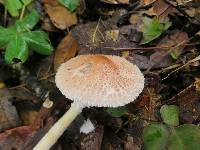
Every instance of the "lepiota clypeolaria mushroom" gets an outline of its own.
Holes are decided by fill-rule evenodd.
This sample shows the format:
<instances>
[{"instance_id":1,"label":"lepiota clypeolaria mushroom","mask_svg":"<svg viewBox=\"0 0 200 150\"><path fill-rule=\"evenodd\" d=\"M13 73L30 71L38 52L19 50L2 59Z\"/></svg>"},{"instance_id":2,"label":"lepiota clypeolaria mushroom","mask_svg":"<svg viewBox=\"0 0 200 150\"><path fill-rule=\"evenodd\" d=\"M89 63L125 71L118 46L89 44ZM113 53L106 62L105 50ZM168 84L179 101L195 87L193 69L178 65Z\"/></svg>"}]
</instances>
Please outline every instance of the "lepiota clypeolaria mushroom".
<instances>
[{"instance_id":1,"label":"lepiota clypeolaria mushroom","mask_svg":"<svg viewBox=\"0 0 200 150\"><path fill-rule=\"evenodd\" d=\"M70 108L53 126L39 142L34 148L34 150L48 150L51 146L55 144L59 137L60 137L70 124L82 110L85 107L89 107L93 106L100 107L117 107L125 105L135 100L139 95L142 91L144 87L144 77L143 75L137 66L129 62L124 58L118 56L106 55L80 55L76 57L71 59L60 66L56 74L55 81L57 86L63 95L73 101Z\"/></svg>"}]
</instances>

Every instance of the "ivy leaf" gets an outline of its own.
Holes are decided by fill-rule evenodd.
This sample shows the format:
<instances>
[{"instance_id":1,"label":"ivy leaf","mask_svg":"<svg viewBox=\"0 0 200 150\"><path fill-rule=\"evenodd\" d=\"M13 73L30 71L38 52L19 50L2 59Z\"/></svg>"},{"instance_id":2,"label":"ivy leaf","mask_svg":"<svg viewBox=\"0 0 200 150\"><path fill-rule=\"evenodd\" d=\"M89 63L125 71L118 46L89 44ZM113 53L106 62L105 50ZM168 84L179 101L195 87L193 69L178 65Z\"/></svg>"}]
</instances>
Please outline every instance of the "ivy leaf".
<instances>
[{"instance_id":1,"label":"ivy leaf","mask_svg":"<svg viewBox=\"0 0 200 150\"><path fill-rule=\"evenodd\" d=\"M200 128L198 126L191 124L184 124L174 129L173 127L172 129L172 133L169 139L168 148L168 150L199 150L200 148Z\"/></svg>"},{"instance_id":2,"label":"ivy leaf","mask_svg":"<svg viewBox=\"0 0 200 150\"><path fill-rule=\"evenodd\" d=\"M179 124L179 108L177 106L173 105L163 105L160 110L160 113L163 120L166 124L173 126L178 126Z\"/></svg>"},{"instance_id":3,"label":"ivy leaf","mask_svg":"<svg viewBox=\"0 0 200 150\"><path fill-rule=\"evenodd\" d=\"M125 106L123 107L112 108L112 107L107 109L107 112L113 117L120 117L128 113L128 111L126 107Z\"/></svg>"},{"instance_id":4,"label":"ivy leaf","mask_svg":"<svg viewBox=\"0 0 200 150\"><path fill-rule=\"evenodd\" d=\"M27 60L28 56L28 48L26 43L21 36L15 35L14 39L13 37L12 39L9 43L7 47L5 55L5 59L6 63L12 63L13 59L15 58L19 59L23 62L25 62Z\"/></svg>"},{"instance_id":5,"label":"ivy leaf","mask_svg":"<svg viewBox=\"0 0 200 150\"><path fill-rule=\"evenodd\" d=\"M169 134L168 131L167 127L165 125L161 124L153 123L155 124L150 124L144 131L144 136L143 134L145 149L148 150L160 150L164 149L167 143L167 139Z\"/></svg>"},{"instance_id":6,"label":"ivy leaf","mask_svg":"<svg viewBox=\"0 0 200 150\"><path fill-rule=\"evenodd\" d=\"M153 18L153 19L146 17L144 17L143 20L142 33L143 31L143 38L141 42L139 43L142 44L146 44L150 42L158 37L166 30L171 26L171 22L160 23L158 19L159 18Z\"/></svg>"},{"instance_id":7,"label":"ivy leaf","mask_svg":"<svg viewBox=\"0 0 200 150\"><path fill-rule=\"evenodd\" d=\"M12 26L7 28L4 28L0 26L0 47L7 47L6 49L5 56L5 60L8 64L12 63L14 58L16 58L24 62L28 59L29 49L34 51L40 54L47 55L48 55L53 52L53 47L50 45L48 37L46 33L42 31L33 31L29 30L31 29L36 25L39 20L39 14L34 10L23 19L18 21L16 21L15 25Z\"/></svg>"},{"instance_id":8,"label":"ivy leaf","mask_svg":"<svg viewBox=\"0 0 200 150\"><path fill-rule=\"evenodd\" d=\"M30 49L35 51L40 54L44 55L48 55L52 53L53 49L49 43L48 35L44 32L40 31L34 31L32 32L28 32L24 34L23 35L24 40L28 43Z\"/></svg>"},{"instance_id":9,"label":"ivy leaf","mask_svg":"<svg viewBox=\"0 0 200 150\"><path fill-rule=\"evenodd\" d=\"M59 0L60 3L66 7L72 12L79 6L80 0Z\"/></svg>"}]
</instances>

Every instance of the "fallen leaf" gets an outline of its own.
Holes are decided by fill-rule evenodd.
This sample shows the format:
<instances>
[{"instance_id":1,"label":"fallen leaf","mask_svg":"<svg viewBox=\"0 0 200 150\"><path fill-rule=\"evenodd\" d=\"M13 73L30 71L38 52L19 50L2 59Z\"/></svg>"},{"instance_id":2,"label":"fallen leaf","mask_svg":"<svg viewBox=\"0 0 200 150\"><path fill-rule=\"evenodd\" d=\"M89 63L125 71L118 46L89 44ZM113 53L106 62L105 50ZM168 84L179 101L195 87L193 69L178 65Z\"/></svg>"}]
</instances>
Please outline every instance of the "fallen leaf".
<instances>
[{"instance_id":1,"label":"fallen leaf","mask_svg":"<svg viewBox=\"0 0 200 150\"><path fill-rule=\"evenodd\" d=\"M23 125L29 125L33 124L35 120L38 113L38 111L32 110L21 110L19 115L20 115L21 118L23 122Z\"/></svg>"},{"instance_id":2,"label":"fallen leaf","mask_svg":"<svg viewBox=\"0 0 200 150\"><path fill-rule=\"evenodd\" d=\"M70 32L67 36L66 35L59 44L55 52L54 63L54 70L56 71L57 69L60 65L61 64L65 62L71 58L75 56L78 51L78 44L76 40L72 37L71 33Z\"/></svg>"},{"instance_id":3,"label":"fallen leaf","mask_svg":"<svg viewBox=\"0 0 200 150\"><path fill-rule=\"evenodd\" d=\"M191 113L192 117L193 117L193 121L200 121L200 101L199 103L200 95L199 93L200 89L200 81L198 78L197 81L196 81L192 84L176 95L170 99L165 102L165 103L170 104L174 104L179 106L180 110L180 114L183 114L186 112ZM184 115L180 115L182 116Z\"/></svg>"},{"instance_id":4,"label":"fallen leaf","mask_svg":"<svg viewBox=\"0 0 200 150\"><path fill-rule=\"evenodd\" d=\"M150 56L151 66L152 67L158 64L160 65L160 63L166 62L167 65L165 66L169 66L172 62L173 63L172 59L170 55L171 52L175 53L176 57L180 57L179 56L183 51L183 50L185 47L186 46L180 43L188 42L189 38L186 32L178 31L180 30L175 30L173 34L165 36L158 44L157 47L169 47L168 51L167 49L162 50L158 50L155 52ZM179 45L180 44L180 47ZM173 48L170 48L171 47Z\"/></svg>"},{"instance_id":5,"label":"fallen leaf","mask_svg":"<svg viewBox=\"0 0 200 150\"><path fill-rule=\"evenodd\" d=\"M10 101L9 101L12 97L8 90L5 88L1 89L0 90L0 132L6 129L12 128L20 125L21 123L21 121L19 117L16 109L15 106L14 107Z\"/></svg>"},{"instance_id":6,"label":"fallen leaf","mask_svg":"<svg viewBox=\"0 0 200 150\"><path fill-rule=\"evenodd\" d=\"M42 1L44 2L44 6L45 10L49 16L53 24L58 28L62 30L63 30L70 27L71 26L76 24L77 22L77 18L75 13L72 13L63 6L59 5L57 2L56 0L56 2L52 2L52 0L44 0L46 1Z\"/></svg>"},{"instance_id":7,"label":"fallen leaf","mask_svg":"<svg viewBox=\"0 0 200 150\"><path fill-rule=\"evenodd\" d=\"M97 126L94 131L91 132L87 134L81 134L81 142L80 140L81 146L81 150L101 150L101 145L103 137L104 130L103 126Z\"/></svg>"},{"instance_id":8,"label":"fallen leaf","mask_svg":"<svg viewBox=\"0 0 200 150\"><path fill-rule=\"evenodd\" d=\"M124 146L124 150L141 150L142 141L138 138L130 136L131 135L128 135L127 140L126 142L125 140Z\"/></svg>"},{"instance_id":9,"label":"fallen leaf","mask_svg":"<svg viewBox=\"0 0 200 150\"><path fill-rule=\"evenodd\" d=\"M109 31L105 31L106 37L106 38L114 41L115 43L118 39L119 34L119 30L107 30Z\"/></svg>"},{"instance_id":10,"label":"fallen leaf","mask_svg":"<svg viewBox=\"0 0 200 150\"><path fill-rule=\"evenodd\" d=\"M145 6L147 6L155 2L157 0L140 0L140 5Z\"/></svg>"},{"instance_id":11,"label":"fallen leaf","mask_svg":"<svg viewBox=\"0 0 200 150\"><path fill-rule=\"evenodd\" d=\"M168 15L173 12L173 7L168 4L165 2L163 1L165 0L157 0L157 1L153 3L153 8L152 6L153 12L157 17L158 17L161 22L164 22L168 20Z\"/></svg>"},{"instance_id":12,"label":"fallen leaf","mask_svg":"<svg viewBox=\"0 0 200 150\"><path fill-rule=\"evenodd\" d=\"M16 149L20 150L19 146L20 148L24 143L25 140L33 131L31 127L32 126L22 126L20 127L15 128L8 130L7 130L4 132L0 134L0 149L3 150L7 150ZM27 148L26 150L28 150Z\"/></svg>"}]
</instances>

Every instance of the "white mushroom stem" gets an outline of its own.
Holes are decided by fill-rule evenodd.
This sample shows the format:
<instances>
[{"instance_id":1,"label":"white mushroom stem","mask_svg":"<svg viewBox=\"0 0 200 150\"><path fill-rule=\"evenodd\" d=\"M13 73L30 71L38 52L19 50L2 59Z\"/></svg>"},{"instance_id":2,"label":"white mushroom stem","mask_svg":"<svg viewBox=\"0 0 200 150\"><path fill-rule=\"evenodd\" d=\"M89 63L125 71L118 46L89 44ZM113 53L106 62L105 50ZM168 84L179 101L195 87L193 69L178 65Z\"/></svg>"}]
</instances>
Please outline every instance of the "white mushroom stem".
<instances>
[{"instance_id":1,"label":"white mushroom stem","mask_svg":"<svg viewBox=\"0 0 200 150\"><path fill-rule=\"evenodd\" d=\"M83 106L78 103L74 103L76 102L72 103L70 109L56 122L46 134L33 149L34 150L49 150L56 142L63 133L71 123L81 112L83 108Z\"/></svg>"}]
</instances>

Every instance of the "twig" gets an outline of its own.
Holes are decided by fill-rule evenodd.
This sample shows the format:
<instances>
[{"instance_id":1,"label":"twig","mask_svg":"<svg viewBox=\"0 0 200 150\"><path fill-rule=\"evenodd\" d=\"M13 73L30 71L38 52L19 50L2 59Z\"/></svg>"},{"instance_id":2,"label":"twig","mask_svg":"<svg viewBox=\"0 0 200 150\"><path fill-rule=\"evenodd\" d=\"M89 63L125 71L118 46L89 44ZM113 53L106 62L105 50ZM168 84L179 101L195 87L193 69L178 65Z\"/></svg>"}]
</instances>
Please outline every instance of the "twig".
<instances>
[{"instance_id":1,"label":"twig","mask_svg":"<svg viewBox=\"0 0 200 150\"><path fill-rule=\"evenodd\" d=\"M4 20L4 25L6 25L7 15L7 7L5 7L4 12L4 19L3 22Z\"/></svg>"},{"instance_id":2,"label":"twig","mask_svg":"<svg viewBox=\"0 0 200 150\"><path fill-rule=\"evenodd\" d=\"M55 75L55 73L54 73L47 75L38 79L38 81L46 80L47 79ZM20 84L20 85L9 88L11 90L19 88L21 88L27 85L26 83L22 83L24 84Z\"/></svg>"},{"instance_id":3,"label":"twig","mask_svg":"<svg viewBox=\"0 0 200 150\"><path fill-rule=\"evenodd\" d=\"M92 43L95 43L95 39L97 31L98 31L99 25L101 18L99 18L98 22L92 37Z\"/></svg>"},{"instance_id":4,"label":"twig","mask_svg":"<svg viewBox=\"0 0 200 150\"><path fill-rule=\"evenodd\" d=\"M192 63L200 60L200 55L195 58L189 61L185 64L178 68L169 73L166 77L161 80L163 80L167 79L170 75L174 73L188 65Z\"/></svg>"},{"instance_id":5,"label":"twig","mask_svg":"<svg viewBox=\"0 0 200 150\"><path fill-rule=\"evenodd\" d=\"M143 51L148 50L155 50L166 49L170 49L175 48L179 46L183 46L181 45L186 46L191 46L198 45L200 44L199 42L191 43L186 43L186 41L184 41L178 44L179 45L165 46L160 46L146 47L135 47L137 48L133 47L121 48L122 47L117 48L113 47L102 47L102 48L115 50L118 51L125 51L130 50L128 51L133 50L145 50Z\"/></svg>"}]
</instances>

